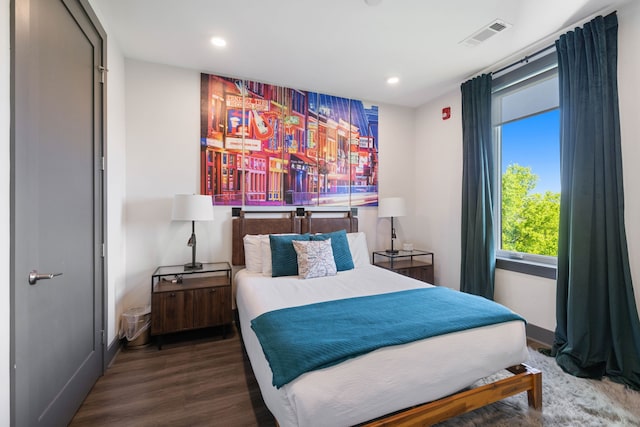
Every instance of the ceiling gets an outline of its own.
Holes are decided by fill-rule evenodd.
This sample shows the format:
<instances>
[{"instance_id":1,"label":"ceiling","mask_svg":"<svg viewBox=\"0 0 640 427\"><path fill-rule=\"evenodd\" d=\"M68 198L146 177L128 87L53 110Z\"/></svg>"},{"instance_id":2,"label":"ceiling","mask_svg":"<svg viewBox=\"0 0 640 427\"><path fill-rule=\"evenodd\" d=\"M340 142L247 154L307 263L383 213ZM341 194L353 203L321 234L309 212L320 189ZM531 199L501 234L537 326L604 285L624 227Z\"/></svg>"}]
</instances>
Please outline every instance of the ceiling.
<instances>
[{"instance_id":1,"label":"ceiling","mask_svg":"<svg viewBox=\"0 0 640 427\"><path fill-rule=\"evenodd\" d=\"M111 39L115 39L125 57L182 67L220 75L250 79L300 89L380 103L417 107L457 87L466 79L482 71L489 71L552 43L560 30L564 30L596 13L607 13L631 0L382 0L376 5L369 5L362 0L93 0L92 4L104 18ZM473 48L459 43L496 19L513 25ZM214 35L225 38L228 46L216 49L209 41ZM389 76L399 76L400 82L392 86L385 82Z\"/></svg>"}]
</instances>

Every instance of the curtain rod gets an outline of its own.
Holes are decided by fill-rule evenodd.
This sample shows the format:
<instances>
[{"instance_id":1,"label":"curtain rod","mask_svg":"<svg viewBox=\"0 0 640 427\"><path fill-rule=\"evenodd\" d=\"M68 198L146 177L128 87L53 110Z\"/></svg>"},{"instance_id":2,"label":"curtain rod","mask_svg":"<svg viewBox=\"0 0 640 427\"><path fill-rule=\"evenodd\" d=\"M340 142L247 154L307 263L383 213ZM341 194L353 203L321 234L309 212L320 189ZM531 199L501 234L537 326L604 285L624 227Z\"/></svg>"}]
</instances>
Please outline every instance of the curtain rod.
<instances>
[{"instance_id":1,"label":"curtain rod","mask_svg":"<svg viewBox=\"0 0 640 427\"><path fill-rule=\"evenodd\" d=\"M523 58L503 67L496 71L491 72L490 75L495 75L507 70L520 64L528 62L531 59L541 54L542 53L555 48L555 43L550 45L535 52L529 55L524 56Z\"/></svg>"},{"instance_id":2,"label":"curtain rod","mask_svg":"<svg viewBox=\"0 0 640 427\"><path fill-rule=\"evenodd\" d=\"M583 25L600 15L605 16L616 14L617 10L610 7L605 7L592 14L565 27L558 31L543 38L523 49L511 55L512 57L527 50L527 49L545 42L549 42L552 44L541 50L544 51L555 45L555 40L563 34L581 25ZM515 62L496 71L491 72L491 68L498 64L494 64L472 74L466 77L464 81L474 78L476 76L483 74L488 73L493 75L510 68L522 62L528 58L529 59L535 55L540 53L540 51L533 54L525 56L525 58Z\"/></svg>"},{"instance_id":3,"label":"curtain rod","mask_svg":"<svg viewBox=\"0 0 640 427\"><path fill-rule=\"evenodd\" d=\"M525 63L529 60L544 52L548 50L555 49L555 43L552 44L541 49L529 55L523 56L525 57L521 59L503 67L496 71L491 72L492 75L498 74L520 64ZM612 15L616 14L618 12L615 10L604 16L605 18ZM595 16L601 15L600 13ZM593 19L596 17L592 18Z\"/></svg>"}]
</instances>

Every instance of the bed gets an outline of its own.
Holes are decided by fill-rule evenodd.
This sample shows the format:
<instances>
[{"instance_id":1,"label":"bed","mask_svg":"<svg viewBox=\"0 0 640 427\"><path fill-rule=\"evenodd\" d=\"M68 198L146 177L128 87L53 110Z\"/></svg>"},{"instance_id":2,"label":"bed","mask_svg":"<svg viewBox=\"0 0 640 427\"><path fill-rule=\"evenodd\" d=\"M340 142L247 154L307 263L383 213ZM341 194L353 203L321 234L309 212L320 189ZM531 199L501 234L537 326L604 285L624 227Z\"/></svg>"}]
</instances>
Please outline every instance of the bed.
<instances>
[{"instance_id":1,"label":"bed","mask_svg":"<svg viewBox=\"0 0 640 427\"><path fill-rule=\"evenodd\" d=\"M437 287L370 265L364 234L357 232L358 220L350 211L338 217L324 218L307 211L302 218L292 212L281 218L250 218L242 211L233 221L233 265L253 265L240 270L235 277L236 295L242 338L265 403L280 426L417 425L430 425L518 393L527 392L529 406L541 409L541 372L522 363L528 358L524 322L513 320L454 332L382 348L324 367L303 373L282 384L276 384L276 368L272 369L252 323L269 314L291 307L307 307L365 298L380 298L406 292L433 292ZM244 238L272 234L330 233L337 230L346 230L354 267L331 276L304 280L297 276L272 277L254 266L258 252L264 259L264 242L260 246L261 252L247 245ZM465 389L478 380L507 368L513 375L493 383L471 389Z\"/></svg>"}]
</instances>

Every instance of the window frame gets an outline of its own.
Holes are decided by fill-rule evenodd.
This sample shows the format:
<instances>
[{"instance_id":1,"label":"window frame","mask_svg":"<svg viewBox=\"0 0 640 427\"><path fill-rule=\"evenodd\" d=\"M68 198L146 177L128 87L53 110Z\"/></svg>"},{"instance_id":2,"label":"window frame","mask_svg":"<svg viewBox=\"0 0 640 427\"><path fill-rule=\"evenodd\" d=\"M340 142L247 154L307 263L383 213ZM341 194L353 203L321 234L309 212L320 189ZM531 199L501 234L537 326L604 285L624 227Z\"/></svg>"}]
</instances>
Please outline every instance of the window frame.
<instances>
[{"instance_id":1,"label":"window frame","mask_svg":"<svg viewBox=\"0 0 640 427\"><path fill-rule=\"evenodd\" d=\"M511 251L501 249L502 233L502 139L501 131L502 125L557 109L556 107L536 112L530 115L497 124L493 120L501 114L501 103L496 101L507 95L527 86L540 83L550 78L556 77L558 73L557 64L557 55L554 48L549 54L547 50L536 58L527 58L524 64L511 71L494 74L492 85L492 142L494 147L495 177L495 184L494 194L495 198L494 209L495 226L494 231L494 238L496 242L496 267L499 268L552 279L556 278L557 257Z\"/></svg>"}]
</instances>

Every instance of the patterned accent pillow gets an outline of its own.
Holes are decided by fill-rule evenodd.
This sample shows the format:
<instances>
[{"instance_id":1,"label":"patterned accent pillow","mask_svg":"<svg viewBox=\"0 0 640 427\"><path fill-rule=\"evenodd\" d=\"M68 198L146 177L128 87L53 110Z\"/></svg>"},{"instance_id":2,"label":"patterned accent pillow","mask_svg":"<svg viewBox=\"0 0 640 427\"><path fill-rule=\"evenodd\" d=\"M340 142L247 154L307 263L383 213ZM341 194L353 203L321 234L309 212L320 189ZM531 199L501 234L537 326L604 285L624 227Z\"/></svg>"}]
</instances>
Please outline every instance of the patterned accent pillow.
<instances>
[{"instance_id":1,"label":"patterned accent pillow","mask_svg":"<svg viewBox=\"0 0 640 427\"><path fill-rule=\"evenodd\" d=\"M335 231L335 232L311 235L309 240L316 241L331 239L334 259L338 271L344 271L354 269L354 264L351 252L349 247L346 230Z\"/></svg>"},{"instance_id":2,"label":"patterned accent pillow","mask_svg":"<svg viewBox=\"0 0 640 427\"><path fill-rule=\"evenodd\" d=\"M337 270L333 254L331 243L331 238L323 241L293 241L293 246L297 254L299 275L305 279L328 276L333 276L337 274Z\"/></svg>"}]
</instances>

